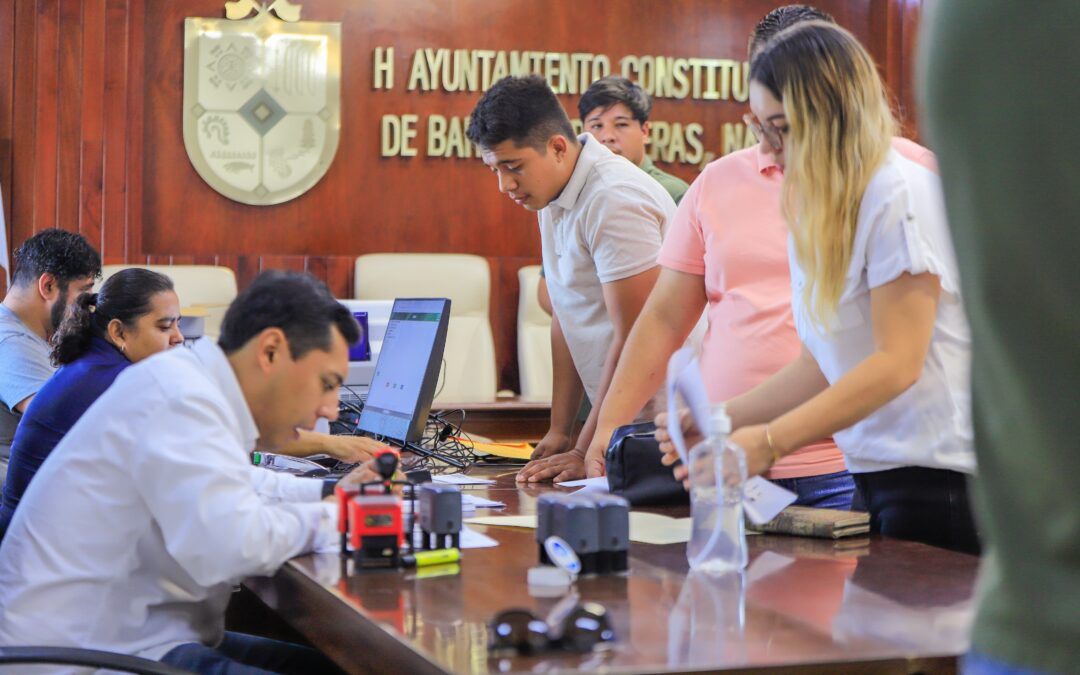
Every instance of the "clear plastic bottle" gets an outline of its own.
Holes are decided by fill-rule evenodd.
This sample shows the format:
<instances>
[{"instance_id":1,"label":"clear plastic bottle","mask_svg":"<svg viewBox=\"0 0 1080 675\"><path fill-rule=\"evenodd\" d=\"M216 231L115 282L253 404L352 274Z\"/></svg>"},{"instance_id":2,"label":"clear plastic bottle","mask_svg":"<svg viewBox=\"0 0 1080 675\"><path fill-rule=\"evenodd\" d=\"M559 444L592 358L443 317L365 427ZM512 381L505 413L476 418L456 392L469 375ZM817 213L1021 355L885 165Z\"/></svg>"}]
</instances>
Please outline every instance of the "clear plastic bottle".
<instances>
[{"instance_id":1,"label":"clear plastic bottle","mask_svg":"<svg viewBox=\"0 0 1080 675\"><path fill-rule=\"evenodd\" d=\"M741 449L726 442L732 425L722 403L712 407L707 438L690 450L689 469L692 527L687 549L687 556L691 569L711 573L721 573L746 568L748 558L743 516L743 487L746 480L745 452Z\"/></svg>"}]
</instances>

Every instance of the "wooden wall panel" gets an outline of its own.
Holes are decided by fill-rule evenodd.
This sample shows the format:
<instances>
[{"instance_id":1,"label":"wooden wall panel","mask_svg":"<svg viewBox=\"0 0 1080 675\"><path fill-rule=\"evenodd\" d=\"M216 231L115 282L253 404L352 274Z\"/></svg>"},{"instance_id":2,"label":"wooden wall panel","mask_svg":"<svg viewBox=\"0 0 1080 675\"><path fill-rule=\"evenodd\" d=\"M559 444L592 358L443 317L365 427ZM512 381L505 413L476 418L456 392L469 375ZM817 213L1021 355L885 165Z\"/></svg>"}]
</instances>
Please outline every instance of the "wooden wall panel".
<instances>
[{"instance_id":1,"label":"wooden wall panel","mask_svg":"<svg viewBox=\"0 0 1080 675\"><path fill-rule=\"evenodd\" d=\"M4 187L11 185L12 163L12 143L10 137L2 132L11 129L13 125L14 87L14 78L9 75L13 72L15 47L15 7L13 3L0 3L0 195L2 203L0 210L0 218L5 224L11 221L11 194L4 191ZM6 293L6 279L0 273L0 293ZM3 236L6 236L6 227Z\"/></svg>"},{"instance_id":2,"label":"wooden wall panel","mask_svg":"<svg viewBox=\"0 0 1080 675\"><path fill-rule=\"evenodd\" d=\"M127 0L106 0L104 55L105 67L102 93L103 127L103 180L101 200L102 204L102 256L107 263L121 263L135 259L135 251L129 251L127 200L127 163L128 45L129 41Z\"/></svg>"},{"instance_id":3,"label":"wooden wall panel","mask_svg":"<svg viewBox=\"0 0 1080 675\"><path fill-rule=\"evenodd\" d=\"M226 264L235 270L242 287L265 268L303 269L324 280L337 296L351 296L354 256L375 251L463 251L486 256L492 267L492 308L500 387L516 388L516 268L540 261L535 218L498 194L494 180L477 159L424 158L426 129L420 125L418 158L379 157L379 119L385 114L466 116L480 95L474 92L405 92L411 55L422 47L588 52L609 54L617 71L619 57L628 54L744 58L746 37L758 18L777 4L774 0L638 0L548 1L431 0L305 0L303 19L341 21L343 37L342 133L336 160L320 183L300 198L275 207L251 207L232 202L210 189L193 170L182 140L183 17L223 15L223 0L9 0L0 4L0 188L3 192L11 246L50 225L80 231L99 246L106 263L139 262ZM906 121L915 120L910 77L914 41L923 0L822 0L819 4L862 39L877 60ZM705 125L707 150L720 153L720 123L738 121L745 105L734 101L694 102L656 99L653 119ZM395 88L391 91L372 90L372 52L375 46L395 47ZM692 181L699 167L686 164L661 164L665 169ZM575 118L576 95L560 99Z\"/></svg>"}]
</instances>

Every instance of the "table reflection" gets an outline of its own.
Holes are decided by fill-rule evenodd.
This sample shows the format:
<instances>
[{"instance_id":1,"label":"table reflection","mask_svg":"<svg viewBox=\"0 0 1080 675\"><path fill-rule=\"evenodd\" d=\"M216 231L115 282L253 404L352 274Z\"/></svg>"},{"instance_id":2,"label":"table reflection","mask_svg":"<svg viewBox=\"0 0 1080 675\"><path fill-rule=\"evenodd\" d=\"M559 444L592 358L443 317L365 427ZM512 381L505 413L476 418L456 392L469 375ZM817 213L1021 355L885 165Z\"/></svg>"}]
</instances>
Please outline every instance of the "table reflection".
<instances>
[{"instance_id":1,"label":"table reflection","mask_svg":"<svg viewBox=\"0 0 1080 675\"><path fill-rule=\"evenodd\" d=\"M678 601L668 617L668 665L684 665L700 663L721 663L742 662L746 659L744 633L746 618L746 575L740 571L716 575L698 571L690 571L684 582Z\"/></svg>"},{"instance_id":2,"label":"table reflection","mask_svg":"<svg viewBox=\"0 0 1080 675\"><path fill-rule=\"evenodd\" d=\"M868 638L886 641L896 646L934 653L963 653L968 650L970 633L975 611L972 583L942 582L943 577L931 575L914 576L915 583L897 585L895 578L905 576L911 578L910 571L896 561L872 556L859 559L854 575L845 584L842 604L833 623L833 632L836 640L843 643Z\"/></svg>"}]
</instances>

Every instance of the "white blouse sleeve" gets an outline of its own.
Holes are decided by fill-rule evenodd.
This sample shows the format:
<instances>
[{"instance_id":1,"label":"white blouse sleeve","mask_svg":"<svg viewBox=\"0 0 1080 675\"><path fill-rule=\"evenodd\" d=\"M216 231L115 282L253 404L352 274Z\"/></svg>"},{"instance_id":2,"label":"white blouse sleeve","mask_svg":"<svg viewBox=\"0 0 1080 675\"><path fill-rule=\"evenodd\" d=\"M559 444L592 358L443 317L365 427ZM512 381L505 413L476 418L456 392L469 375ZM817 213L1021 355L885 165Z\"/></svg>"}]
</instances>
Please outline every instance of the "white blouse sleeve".
<instances>
[{"instance_id":1,"label":"white blouse sleeve","mask_svg":"<svg viewBox=\"0 0 1080 675\"><path fill-rule=\"evenodd\" d=\"M894 171L888 186L881 186L882 181L873 180L864 197L856 239L864 238L866 281L870 288L880 287L896 279L906 272L913 275L929 273L939 277L943 290L954 295L959 295L958 272L945 214L939 179L929 171L917 167L917 171Z\"/></svg>"}]
</instances>

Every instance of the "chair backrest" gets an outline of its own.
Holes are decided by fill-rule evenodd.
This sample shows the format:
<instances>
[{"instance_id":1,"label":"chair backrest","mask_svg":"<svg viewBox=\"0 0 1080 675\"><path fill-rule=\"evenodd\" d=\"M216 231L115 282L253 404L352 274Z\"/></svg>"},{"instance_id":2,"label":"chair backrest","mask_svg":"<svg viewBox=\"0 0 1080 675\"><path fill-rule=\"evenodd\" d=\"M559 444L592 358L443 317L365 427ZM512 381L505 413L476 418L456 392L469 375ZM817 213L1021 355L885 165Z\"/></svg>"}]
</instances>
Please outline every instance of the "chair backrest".
<instances>
[{"instance_id":1,"label":"chair backrest","mask_svg":"<svg viewBox=\"0 0 1080 675\"><path fill-rule=\"evenodd\" d=\"M97 650L67 647L39 646L0 646L0 672L55 672L55 668L46 669L32 667L38 665L64 665L94 668L94 672L118 672L133 673L137 675L191 675L189 671L157 661L135 656ZM15 671L6 667L11 665L32 666ZM102 671L96 669L108 669Z\"/></svg>"},{"instance_id":2,"label":"chair backrest","mask_svg":"<svg viewBox=\"0 0 1080 675\"><path fill-rule=\"evenodd\" d=\"M219 334L221 322L229 305L237 295L237 284L234 272L229 267L206 265L105 265L102 271L103 281L113 274L125 268L139 267L166 275L172 280L182 307L193 307L205 309L204 335L216 338Z\"/></svg>"},{"instance_id":3,"label":"chair backrest","mask_svg":"<svg viewBox=\"0 0 1080 675\"><path fill-rule=\"evenodd\" d=\"M491 281L489 264L485 258L464 254L434 254L384 253L358 256L355 266L355 298L360 299L391 299L399 297L446 297L451 299L451 311L444 357L445 367L436 390L435 403L493 402L496 395L496 368L494 344L489 315Z\"/></svg>"},{"instance_id":4,"label":"chair backrest","mask_svg":"<svg viewBox=\"0 0 1080 675\"><path fill-rule=\"evenodd\" d=\"M550 401L552 397L552 357L550 337L551 318L541 307L537 298L537 291L540 278L540 265L524 266L518 270L519 296L517 327L517 344L521 399L536 401Z\"/></svg>"}]
</instances>

